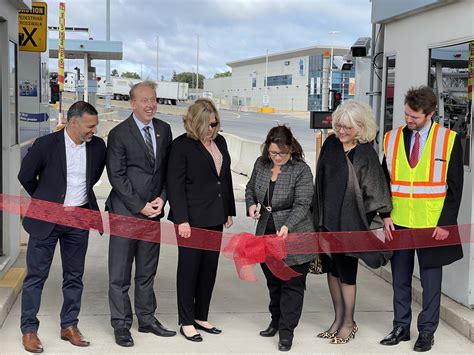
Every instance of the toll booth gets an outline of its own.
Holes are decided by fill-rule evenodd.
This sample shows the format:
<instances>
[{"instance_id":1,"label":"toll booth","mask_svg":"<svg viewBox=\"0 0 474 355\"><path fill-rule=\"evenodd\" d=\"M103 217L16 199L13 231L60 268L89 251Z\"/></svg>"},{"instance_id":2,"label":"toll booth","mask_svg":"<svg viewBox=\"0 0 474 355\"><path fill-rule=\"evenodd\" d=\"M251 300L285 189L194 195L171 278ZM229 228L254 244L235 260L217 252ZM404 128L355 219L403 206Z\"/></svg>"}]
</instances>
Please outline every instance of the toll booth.
<instances>
[{"instance_id":1,"label":"toll booth","mask_svg":"<svg viewBox=\"0 0 474 355\"><path fill-rule=\"evenodd\" d=\"M76 39L65 39L65 59L81 59L84 61L83 68L84 77L85 78L83 85L83 99L95 106L96 101L97 89L96 71L92 64L92 60L121 60L123 55L122 48L122 41L116 41L94 40L90 39L86 40ZM50 39L48 41L49 54L50 58L58 58L58 39ZM79 86L77 86L75 90L79 90Z\"/></svg>"},{"instance_id":2,"label":"toll booth","mask_svg":"<svg viewBox=\"0 0 474 355\"><path fill-rule=\"evenodd\" d=\"M382 64L380 72L382 78L378 125L381 129L381 137L385 131L404 125L404 96L410 87L422 85L429 85L438 96L438 105L434 120L458 133L463 146L464 174L464 185L458 223L470 225L474 224L473 161L472 127L474 75L474 29L472 18L474 11L474 1L420 0L414 0L407 2L392 2L390 7L385 0L372 0L372 22L374 26L372 33L379 33L372 38L378 40L373 45ZM464 258L456 263L443 268L443 293L462 304L474 309L474 243L463 244Z\"/></svg>"}]
</instances>

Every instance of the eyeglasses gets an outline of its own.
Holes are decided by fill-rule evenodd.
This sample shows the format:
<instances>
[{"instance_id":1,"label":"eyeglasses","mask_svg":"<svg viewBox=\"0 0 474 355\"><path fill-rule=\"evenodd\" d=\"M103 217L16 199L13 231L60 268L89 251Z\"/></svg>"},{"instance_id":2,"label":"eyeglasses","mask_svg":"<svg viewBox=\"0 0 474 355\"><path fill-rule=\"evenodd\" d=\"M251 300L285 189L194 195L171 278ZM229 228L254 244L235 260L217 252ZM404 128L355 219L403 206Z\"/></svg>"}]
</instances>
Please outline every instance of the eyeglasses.
<instances>
[{"instance_id":1,"label":"eyeglasses","mask_svg":"<svg viewBox=\"0 0 474 355\"><path fill-rule=\"evenodd\" d=\"M217 127L219 123L216 121L217 122L213 122L209 124L209 128L212 129Z\"/></svg>"},{"instance_id":2,"label":"eyeglasses","mask_svg":"<svg viewBox=\"0 0 474 355\"><path fill-rule=\"evenodd\" d=\"M335 129L336 131L340 131L341 129L345 132L346 132L350 131L354 129L354 127L348 127L343 125L335 124Z\"/></svg>"},{"instance_id":3,"label":"eyeglasses","mask_svg":"<svg viewBox=\"0 0 474 355\"><path fill-rule=\"evenodd\" d=\"M282 158L288 157L287 156L291 153L287 152L277 152L269 151L269 156L273 158L274 157L278 156Z\"/></svg>"}]
</instances>

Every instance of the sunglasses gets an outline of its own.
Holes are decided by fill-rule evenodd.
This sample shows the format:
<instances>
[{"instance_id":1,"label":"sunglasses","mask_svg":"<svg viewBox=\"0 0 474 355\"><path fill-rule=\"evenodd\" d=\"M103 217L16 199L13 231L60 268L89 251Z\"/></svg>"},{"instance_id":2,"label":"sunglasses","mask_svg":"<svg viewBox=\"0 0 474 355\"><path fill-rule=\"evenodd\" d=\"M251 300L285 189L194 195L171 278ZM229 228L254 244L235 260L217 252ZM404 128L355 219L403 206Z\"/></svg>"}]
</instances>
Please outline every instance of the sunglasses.
<instances>
[{"instance_id":1,"label":"sunglasses","mask_svg":"<svg viewBox=\"0 0 474 355\"><path fill-rule=\"evenodd\" d=\"M209 124L209 128L216 128L217 127L219 123L216 121L217 122L213 122Z\"/></svg>"}]
</instances>

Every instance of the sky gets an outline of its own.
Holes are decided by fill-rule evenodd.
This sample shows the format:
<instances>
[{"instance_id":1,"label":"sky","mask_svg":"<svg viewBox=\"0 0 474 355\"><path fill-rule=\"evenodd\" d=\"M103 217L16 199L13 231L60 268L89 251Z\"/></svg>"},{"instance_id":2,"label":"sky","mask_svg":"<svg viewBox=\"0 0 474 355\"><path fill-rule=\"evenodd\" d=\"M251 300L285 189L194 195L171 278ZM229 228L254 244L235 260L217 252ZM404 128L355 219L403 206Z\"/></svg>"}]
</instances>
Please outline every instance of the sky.
<instances>
[{"instance_id":1,"label":"sky","mask_svg":"<svg viewBox=\"0 0 474 355\"><path fill-rule=\"evenodd\" d=\"M158 77L170 80L173 72L197 71L197 44L199 35L199 73L210 79L217 73L231 70L225 63L265 55L267 49L270 54L320 45L350 47L359 37L371 37L371 4L369 0L161 0L111 0L111 40L123 42L123 61L111 61L111 69L117 69L120 73L133 70L144 78L157 79L157 52L158 56ZM66 26L90 28L90 38L106 40L106 0L63 0L66 4ZM48 1L48 26L58 26L59 0ZM65 71L72 71L75 66L84 66L81 60L65 60ZM92 61L98 75L105 75L105 61ZM66 32L66 38L88 39L88 34ZM57 71L57 60L50 60L50 71ZM57 33L49 32L50 37L57 37ZM157 40L159 36L159 47L157 51Z\"/></svg>"}]
</instances>

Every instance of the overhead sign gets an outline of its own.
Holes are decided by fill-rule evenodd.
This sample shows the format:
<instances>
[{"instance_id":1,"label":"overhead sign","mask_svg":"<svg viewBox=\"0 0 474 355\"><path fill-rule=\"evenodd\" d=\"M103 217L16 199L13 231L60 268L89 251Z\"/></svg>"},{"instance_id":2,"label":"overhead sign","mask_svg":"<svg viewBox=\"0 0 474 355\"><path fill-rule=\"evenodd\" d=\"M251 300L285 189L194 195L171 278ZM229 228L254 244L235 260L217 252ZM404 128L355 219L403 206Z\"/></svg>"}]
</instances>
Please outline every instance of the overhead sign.
<instances>
[{"instance_id":1,"label":"overhead sign","mask_svg":"<svg viewBox=\"0 0 474 355\"><path fill-rule=\"evenodd\" d=\"M19 10L18 19L19 45L19 51L45 52L47 48L47 4L43 2L32 2L31 10Z\"/></svg>"}]
</instances>

